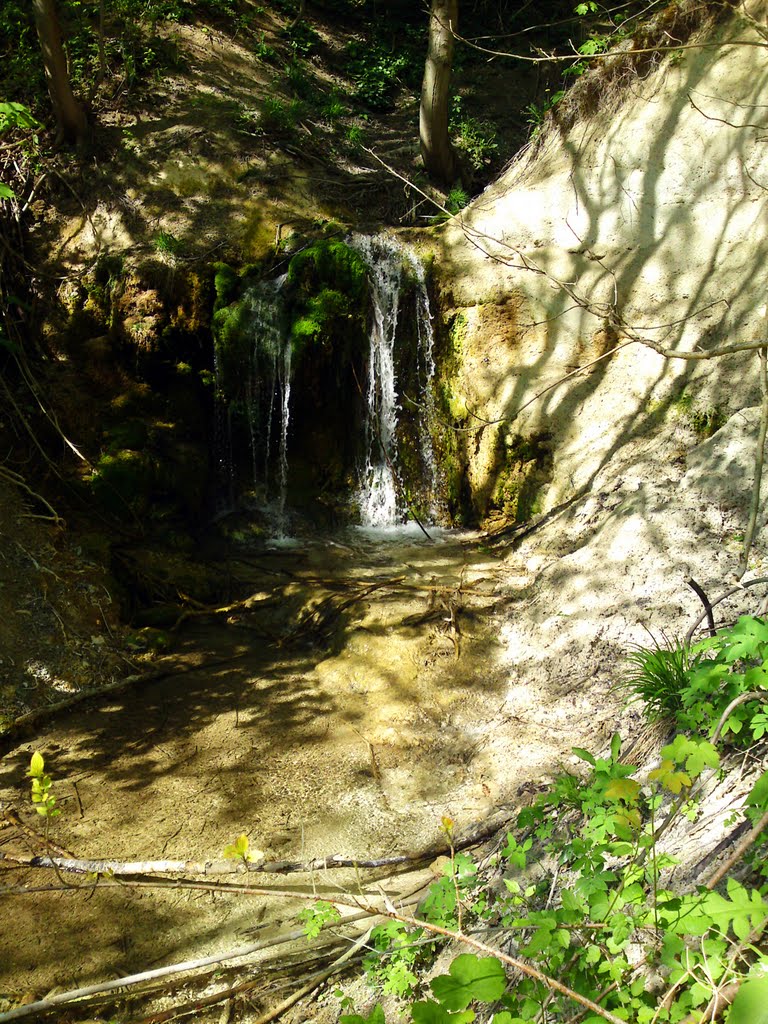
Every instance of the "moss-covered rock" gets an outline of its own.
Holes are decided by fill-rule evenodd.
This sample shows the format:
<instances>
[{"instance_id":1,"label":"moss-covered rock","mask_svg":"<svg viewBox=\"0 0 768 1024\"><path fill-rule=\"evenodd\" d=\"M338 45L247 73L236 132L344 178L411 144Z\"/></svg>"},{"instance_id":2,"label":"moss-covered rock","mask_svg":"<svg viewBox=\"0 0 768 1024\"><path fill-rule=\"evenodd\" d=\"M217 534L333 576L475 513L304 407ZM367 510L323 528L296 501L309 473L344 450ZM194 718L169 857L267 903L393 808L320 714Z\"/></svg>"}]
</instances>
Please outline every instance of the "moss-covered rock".
<instances>
[{"instance_id":1,"label":"moss-covered rock","mask_svg":"<svg viewBox=\"0 0 768 1024\"><path fill-rule=\"evenodd\" d=\"M491 518L500 514L507 522L516 523L525 522L541 512L545 489L552 477L553 458L552 453L551 435L545 432L525 436L501 430L498 436L499 451L498 469L487 516Z\"/></svg>"},{"instance_id":2,"label":"moss-covered rock","mask_svg":"<svg viewBox=\"0 0 768 1024\"><path fill-rule=\"evenodd\" d=\"M288 284L307 297L316 294L327 287L344 294L352 301L363 302L367 293L368 283L368 268L361 255L339 238L322 238L297 252L291 259L288 271Z\"/></svg>"}]
</instances>

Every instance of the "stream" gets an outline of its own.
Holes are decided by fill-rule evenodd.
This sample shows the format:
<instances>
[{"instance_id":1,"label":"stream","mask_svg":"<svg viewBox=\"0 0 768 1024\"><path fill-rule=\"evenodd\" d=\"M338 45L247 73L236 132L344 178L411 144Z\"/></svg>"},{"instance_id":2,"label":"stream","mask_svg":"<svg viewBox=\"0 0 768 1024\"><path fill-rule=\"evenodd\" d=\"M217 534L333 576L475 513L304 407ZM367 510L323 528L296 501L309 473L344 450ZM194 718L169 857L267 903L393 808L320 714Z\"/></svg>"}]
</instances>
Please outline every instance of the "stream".
<instances>
[{"instance_id":1,"label":"stream","mask_svg":"<svg viewBox=\"0 0 768 1024\"><path fill-rule=\"evenodd\" d=\"M31 742L18 745L1 761L0 798L33 824L24 774L33 749L43 753L63 813L51 823L51 840L80 858L215 859L242 833L271 859L307 859L334 854L368 859L426 848L438 838L443 814L452 817L460 830L486 818L498 796L497 769L486 749L490 731L502 716L507 680L498 651L497 590L502 566L468 534L434 530L430 541L412 524L398 529L350 529L324 537L276 542L271 547L233 552L227 570L247 597L220 614L192 616L180 624L167 663L174 671L162 680L125 690L55 719ZM234 946L254 924L286 910L220 893L105 888L94 892L56 891L12 898L13 927L0 931L0 991L84 983ZM26 886L56 883L47 872L25 872ZM26 840L6 833L4 850L28 851Z\"/></svg>"}]
</instances>

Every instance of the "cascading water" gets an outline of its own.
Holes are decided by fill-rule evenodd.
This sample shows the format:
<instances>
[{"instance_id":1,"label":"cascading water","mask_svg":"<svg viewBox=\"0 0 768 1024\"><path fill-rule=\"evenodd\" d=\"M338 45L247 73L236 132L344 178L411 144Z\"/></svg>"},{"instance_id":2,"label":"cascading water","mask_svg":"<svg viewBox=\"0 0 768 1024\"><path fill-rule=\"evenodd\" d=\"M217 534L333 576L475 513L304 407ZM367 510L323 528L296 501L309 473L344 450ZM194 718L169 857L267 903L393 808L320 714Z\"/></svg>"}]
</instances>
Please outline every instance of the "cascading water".
<instances>
[{"instance_id":1,"label":"cascading water","mask_svg":"<svg viewBox=\"0 0 768 1024\"><path fill-rule=\"evenodd\" d=\"M433 325L423 265L391 237L355 235L346 243L367 266L368 286L348 316L358 318L356 341L351 341L341 319L325 333L307 333L306 326L317 312L314 296L322 294L323 309L343 307L348 298L311 278L286 286L286 278L249 284L238 299L215 314L216 337L217 429L221 492L231 511L235 493L233 467L242 469L247 446L240 443L240 458L232 452L238 435L249 444L255 504L265 512L278 536L286 535L289 486L297 507L322 515L325 503L334 515L344 514L345 501L356 504L362 526L395 527L416 514L406 495L414 496L421 517L434 519L435 467L429 425L432 408L431 387L435 371ZM339 483L358 477L352 495ZM297 322L305 329L296 333Z\"/></svg>"},{"instance_id":2,"label":"cascading water","mask_svg":"<svg viewBox=\"0 0 768 1024\"><path fill-rule=\"evenodd\" d=\"M258 282L249 287L241 301L240 330L245 329L250 337L250 355L242 379L237 381L239 406L245 414L250 442L253 488L259 502L271 512L278 535L283 535L286 524L286 501L288 478L288 430L290 417L291 349L287 334L282 290L285 282L284 275L272 281ZM217 436L220 475L227 478L230 509L232 501L234 460L232 452L233 381L226 388L222 376L221 357L216 345L215 360L217 395L229 394L217 402ZM276 478L271 468L276 458L278 467Z\"/></svg>"},{"instance_id":3,"label":"cascading water","mask_svg":"<svg viewBox=\"0 0 768 1024\"><path fill-rule=\"evenodd\" d=\"M416 283L417 375L419 395L410 397L410 402L431 401L430 386L435 370L433 351L434 339L431 314L423 267L416 258L390 238L354 235L350 243L363 257L370 268L372 316L369 340L368 377L366 393L365 458L360 471L360 483L357 497L362 525L373 527L393 526L402 523L407 512L402 483L398 474L399 463L397 430L401 406L396 375L395 345L397 339L405 277L408 273ZM422 482L429 494L433 494L435 473L434 458L426 415L419 418L421 455L427 479Z\"/></svg>"}]
</instances>

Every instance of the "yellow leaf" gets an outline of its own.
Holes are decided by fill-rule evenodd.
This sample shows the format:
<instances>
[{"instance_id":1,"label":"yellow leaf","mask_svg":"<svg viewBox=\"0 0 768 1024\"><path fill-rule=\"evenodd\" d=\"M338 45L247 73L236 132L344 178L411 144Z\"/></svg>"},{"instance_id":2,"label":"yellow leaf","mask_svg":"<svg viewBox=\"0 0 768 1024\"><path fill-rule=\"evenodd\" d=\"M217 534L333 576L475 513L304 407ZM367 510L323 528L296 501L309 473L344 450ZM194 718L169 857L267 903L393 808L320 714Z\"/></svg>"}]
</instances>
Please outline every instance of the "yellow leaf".
<instances>
[{"instance_id":1,"label":"yellow leaf","mask_svg":"<svg viewBox=\"0 0 768 1024\"><path fill-rule=\"evenodd\" d=\"M639 783L632 779L614 779L606 789L606 796L610 799L623 801L628 804L635 803L640 792L641 788Z\"/></svg>"},{"instance_id":2,"label":"yellow leaf","mask_svg":"<svg viewBox=\"0 0 768 1024\"><path fill-rule=\"evenodd\" d=\"M28 774L30 776L42 776L44 769L44 760L42 756L39 752L34 752L31 758Z\"/></svg>"},{"instance_id":3,"label":"yellow leaf","mask_svg":"<svg viewBox=\"0 0 768 1024\"><path fill-rule=\"evenodd\" d=\"M659 768L649 773L649 780L655 781L659 781L663 787L673 794L679 794L683 788L691 786L691 778L687 773L680 771L675 771L675 762L670 759L664 759Z\"/></svg>"}]
</instances>

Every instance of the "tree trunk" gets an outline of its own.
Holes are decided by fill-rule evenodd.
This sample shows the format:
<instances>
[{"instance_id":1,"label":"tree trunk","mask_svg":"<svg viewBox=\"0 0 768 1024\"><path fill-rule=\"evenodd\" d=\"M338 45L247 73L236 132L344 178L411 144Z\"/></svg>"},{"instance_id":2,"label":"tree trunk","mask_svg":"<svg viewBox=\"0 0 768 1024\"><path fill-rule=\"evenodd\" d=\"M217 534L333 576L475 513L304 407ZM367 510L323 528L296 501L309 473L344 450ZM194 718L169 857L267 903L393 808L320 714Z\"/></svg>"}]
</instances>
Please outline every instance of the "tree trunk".
<instances>
[{"instance_id":1,"label":"tree trunk","mask_svg":"<svg viewBox=\"0 0 768 1024\"><path fill-rule=\"evenodd\" d=\"M32 4L37 31L41 47L47 84L57 124L57 145L64 142L81 146L86 140L88 125L84 110L73 94L69 79L55 0L33 0Z\"/></svg>"},{"instance_id":2,"label":"tree trunk","mask_svg":"<svg viewBox=\"0 0 768 1024\"><path fill-rule=\"evenodd\" d=\"M448 188L453 185L458 175L458 160L449 138L448 128L451 72L454 47L453 30L457 28L458 12L458 0L432 0L430 16L428 51L422 87L420 109L420 145L422 158L428 174L436 182Z\"/></svg>"}]
</instances>

